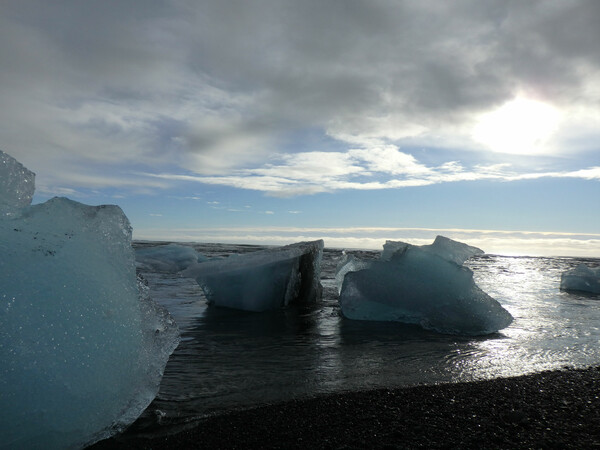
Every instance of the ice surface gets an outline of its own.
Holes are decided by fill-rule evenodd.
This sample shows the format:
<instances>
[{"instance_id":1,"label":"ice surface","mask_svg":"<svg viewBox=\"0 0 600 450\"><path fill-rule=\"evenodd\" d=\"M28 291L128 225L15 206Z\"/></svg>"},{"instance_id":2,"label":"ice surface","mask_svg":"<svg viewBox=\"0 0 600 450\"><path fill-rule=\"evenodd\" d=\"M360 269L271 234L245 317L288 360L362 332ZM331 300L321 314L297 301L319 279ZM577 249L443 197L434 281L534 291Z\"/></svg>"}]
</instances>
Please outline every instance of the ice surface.
<instances>
[{"instance_id":1,"label":"ice surface","mask_svg":"<svg viewBox=\"0 0 600 450\"><path fill-rule=\"evenodd\" d=\"M383 251L380 258L382 260L387 261L391 260L394 254L400 254L406 249L412 245L404 242L398 241L393 241L387 240L383 247Z\"/></svg>"},{"instance_id":2,"label":"ice surface","mask_svg":"<svg viewBox=\"0 0 600 450\"><path fill-rule=\"evenodd\" d=\"M34 192L34 186L35 174L27 169L20 163L9 155L0 150L0 216L11 214L16 210L28 206L31 202Z\"/></svg>"},{"instance_id":3,"label":"ice surface","mask_svg":"<svg viewBox=\"0 0 600 450\"><path fill-rule=\"evenodd\" d=\"M580 291L598 294L600 294L600 267L594 268L589 267L585 264L580 264L574 269L569 270L561 274L561 281L560 288L563 290Z\"/></svg>"},{"instance_id":4,"label":"ice surface","mask_svg":"<svg viewBox=\"0 0 600 450\"><path fill-rule=\"evenodd\" d=\"M371 265L372 261L365 261L358 258L353 255L350 255L344 252L342 259L338 263L336 268L335 277L336 285L338 290L338 294L342 293L341 292L343 283L345 276L348 272L354 272L360 270L366 269Z\"/></svg>"},{"instance_id":5,"label":"ice surface","mask_svg":"<svg viewBox=\"0 0 600 450\"><path fill-rule=\"evenodd\" d=\"M488 334L506 327L513 321L512 317L499 303L484 292L474 283L472 271L456 262L479 250L445 238L437 238L433 245L420 247L402 243L386 243L387 250L379 261L374 261L366 269L346 272L340 296L340 303L344 317L360 320L395 321L420 325L424 328L444 333L475 335Z\"/></svg>"},{"instance_id":6,"label":"ice surface","mask_svg":"<svg viewBox=\"0 0 600 450\"><path fill-rule=\"evenodd\" d=\"M432 244L428 245L418 246L423 251L437 255L448 261L461 265L469 258L478 255L484 254L484 250L459 242L453 240L443 236L437 236ZM395 255L399 255L409 247L415 247L410 244L397 241L386 241L381 258L383 260L388 261Z\"/></svg>"},{"instance_id":7,"label":"ice surface","mask_svg":"<svg viewBox=\"0 0 600 450\"><path fill-rule=\"evenodd\" d=\"M421 249L439 256L458 265L462 265L465 261L474 256L484 254L484 251L476 247L452 240L443 236L437 236L433 244L420 247Z\"/></svg>"},{"instance_id":8,"label":"ice surface","mask_svg":"<svg viewBox=\"0 0 600 450\"><path fill-rule=\"evenodd\" d=\"M308 242L302 242L278 248L243 254L233 258L206 261L192 266L182 272L183 276L195 278L203 290L210 304L231 308L257 312L280 308L292 303L304 303L316 301L321 295L320 273L323 248L323 240Z\"/></svg>"},{"instance_id":9,"label":"ice surface","mask_svg":"<svg viewBox=\"0 0 600 450\"><path fill-rule=\"evenodd\" d=\"M136 249L135 254L137 267L141 270L163 272L178 272L188 267L193 264L207 260L207 258L199 253L192 247L178 244L168 244L159 246L140 248Z\"/></svg>"},{"instance_id":10,"label":"ice surface","mask_svg":"<svg viewBox=\"0 0 600 450\"><path fill-rule=\"evenodd\" d=\"M136 279L129 221L118 206L88 206L63 198L54 198L44 203L27 207L0 218L0 375L0 448L78 448L111 435L133 422L156 395L164 367L179 338L177 328L168 314L148 298L146 288ZM24 205L25 195L16 195L8 202L11 207ZM12 171L16 186L24 185Z\"/></svg>"}]
</instances>

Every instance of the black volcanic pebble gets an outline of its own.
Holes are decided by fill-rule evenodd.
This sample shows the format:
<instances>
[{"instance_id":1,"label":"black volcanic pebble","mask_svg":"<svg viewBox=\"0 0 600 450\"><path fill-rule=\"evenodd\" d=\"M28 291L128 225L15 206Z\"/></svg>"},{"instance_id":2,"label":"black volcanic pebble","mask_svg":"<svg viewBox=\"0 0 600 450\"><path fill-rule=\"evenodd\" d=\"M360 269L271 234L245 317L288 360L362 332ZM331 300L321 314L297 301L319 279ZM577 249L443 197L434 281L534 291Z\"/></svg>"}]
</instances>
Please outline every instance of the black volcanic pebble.
<instances>
[{"instance_id":1,"label":"black volcanic pebble","mask_svg":"<svg viewBox=\"0 0 600 450\"><path fill-rule=\"evenodd\" d=\"M468 448L479 449L520 448L567 449L600 448L600 367L585 369L570 369L517 377L476 382L343 393L292 401L234 412L203 419L192 428L171 435L149 439L123 436L102 441L91 447L95 450L108 449L245 449L252 448L275 449L403 449L410 448L437 449Z\"/></svg>"}]
</instances>

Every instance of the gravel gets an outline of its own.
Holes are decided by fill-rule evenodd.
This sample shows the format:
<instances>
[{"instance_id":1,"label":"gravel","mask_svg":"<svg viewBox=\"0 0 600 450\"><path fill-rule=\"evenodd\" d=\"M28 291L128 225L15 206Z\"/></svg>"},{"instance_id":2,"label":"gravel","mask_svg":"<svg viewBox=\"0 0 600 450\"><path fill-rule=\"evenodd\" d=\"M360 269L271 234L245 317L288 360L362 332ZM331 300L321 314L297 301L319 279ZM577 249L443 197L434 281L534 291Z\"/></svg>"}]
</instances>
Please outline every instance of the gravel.
<instances>
[{"instance_id":1,"label":"gravel","mask_svg":"<svg viewBox=\"0 0 600 450\"><path fill-rule=\"evenodd\" d=\"M600 449L600 366L586 369L566 369L516 377L465 383L446 384L334 394L258 407L202 419L191 428L171 434L152 438L132 437L125 434L95 444L91 449L246 449L251 448L274 449L402 449L424 448L431 449L469 448L484 449L513 448Z\"/></svg>"}]
</instances>

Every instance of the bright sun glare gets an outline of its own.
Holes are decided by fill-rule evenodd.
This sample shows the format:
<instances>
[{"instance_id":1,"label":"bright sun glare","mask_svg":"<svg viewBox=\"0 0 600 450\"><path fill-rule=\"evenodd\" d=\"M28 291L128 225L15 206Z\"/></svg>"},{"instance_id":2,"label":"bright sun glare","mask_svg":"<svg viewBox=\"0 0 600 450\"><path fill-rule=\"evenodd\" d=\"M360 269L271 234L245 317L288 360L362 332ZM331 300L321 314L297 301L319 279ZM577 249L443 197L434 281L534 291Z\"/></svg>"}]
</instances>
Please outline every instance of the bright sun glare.
<instances>
[{"instance_id":1,"label":"bright sun glare","mask_svg":"<svg viewBox=\"0 0 600 450\"><path fill-rule=\"evenodd\" d=\"M473 133L473 138L495 152L530 155L543 153L546 149L545 145L558 126L561 114L558 109L546 103L519 97L506 103L496 110L485 114L481 117Z\"/></svg>"}]
</instances>

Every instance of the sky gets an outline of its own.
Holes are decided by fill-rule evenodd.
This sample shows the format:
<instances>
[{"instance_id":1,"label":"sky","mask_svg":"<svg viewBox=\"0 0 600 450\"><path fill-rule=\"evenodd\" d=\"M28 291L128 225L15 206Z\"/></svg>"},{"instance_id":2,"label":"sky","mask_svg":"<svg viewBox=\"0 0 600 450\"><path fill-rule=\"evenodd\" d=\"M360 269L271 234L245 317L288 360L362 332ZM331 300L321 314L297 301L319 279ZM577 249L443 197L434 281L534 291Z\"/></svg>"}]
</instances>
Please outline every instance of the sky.
<instances>
[{"instance_id":1,"label":"sky","mask_svg":"<svg viewBox=\"0 0 600 450\"><path fill-rule=\"evenodd\" d=\"M1 0L0 10L0 148L36 173L36 203L58 195L89 204L119 204L130 219L135 239L281 244L322 237L328 247L380 248L387 238L424 245L440 234L480 247L487 252L512 255L600 256L600 2L569 0L520 1L470 0L442 1L356 0L111 0L65 1Z\"/></svg>"}]
</instances>

